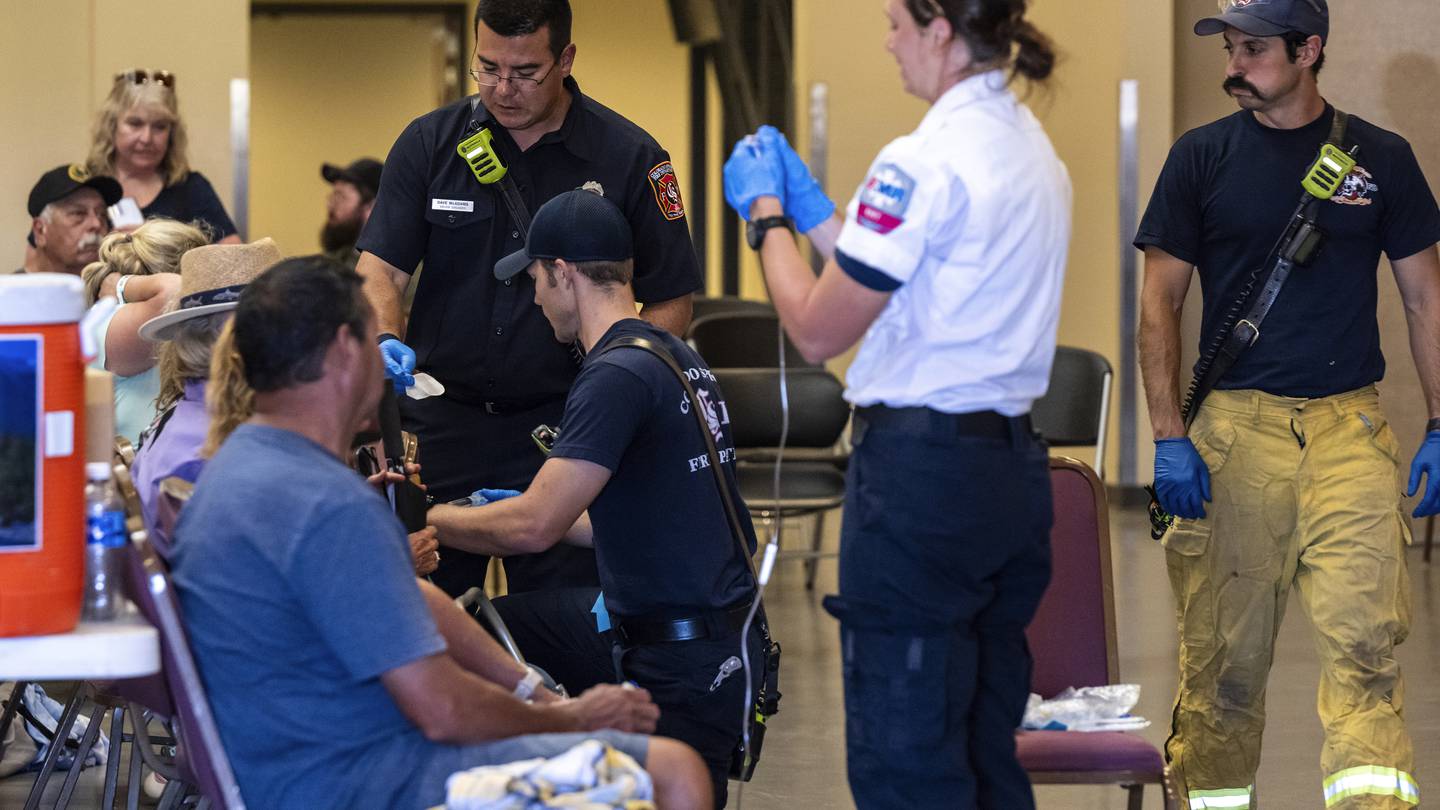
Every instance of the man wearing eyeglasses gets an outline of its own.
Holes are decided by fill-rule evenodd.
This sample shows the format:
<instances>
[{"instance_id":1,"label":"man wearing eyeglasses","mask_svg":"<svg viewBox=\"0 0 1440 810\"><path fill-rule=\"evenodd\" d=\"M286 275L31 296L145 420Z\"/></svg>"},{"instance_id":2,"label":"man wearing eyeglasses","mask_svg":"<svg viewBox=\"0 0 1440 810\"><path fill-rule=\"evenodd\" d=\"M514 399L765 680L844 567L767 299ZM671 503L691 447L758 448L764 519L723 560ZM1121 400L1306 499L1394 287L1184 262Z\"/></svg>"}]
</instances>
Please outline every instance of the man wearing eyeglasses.
<instances>
[{"instance_id":1,"label":"man wearing eyeglasses","mask_svg":"<svg viewBox=\"0 0 1440 810\"><path fill-rule=\"evenodd\" d=\"M59 166L43 174L31 190L26 208L32 219L31 240L34 249L27 253L24 267L19 272L52 272L78 275L88 263L96 261L101 240L112 229L106 208L120 201L122 194L120 183L109 177L89 174L81 164Z\"/></svg>"},{"instance_id":2,"label":"man wearing eyeglasses","mask_svg":"<svg viewBox=\"0 0 1440 810\"><path fill-rule=\"evenodd\" d=\"M379 340L389 378L406 387L421 370L442 382L446 394L419 401L401 398L406 428L418 434L420 457L430 494L443 503L482 487L525 489L544 460L528 436L537 425L557 423L578 368L578 350L558 343L534 298L533 280L524 274L501 281L492 272L497 261L524 246L524 235L511 208L516 196L529 214L557 195L580 187L599 192L622 209L636 238L634 288L643 319L679 335L690 322L690 295L702 282L674 171L667 153L644 130L582 93L571 74L577 49L570 39L572 14L568 0L479 0L475 17L476 48L471 68L479 94L415 119L398 138L387 159L374 209L357 246L361 253L357 268L379 317ZM509 590L599 585L592 551L563 546L540 555L506 559ZM508 168L509 198L499 184L483 185L456 147L484 129L493 134L493 148ZM482 583L488 558L456 552L446 554L434 581L453 594ZM408 325L401 316L401 298L422 260Z\"/></svg>"}]
</instances>

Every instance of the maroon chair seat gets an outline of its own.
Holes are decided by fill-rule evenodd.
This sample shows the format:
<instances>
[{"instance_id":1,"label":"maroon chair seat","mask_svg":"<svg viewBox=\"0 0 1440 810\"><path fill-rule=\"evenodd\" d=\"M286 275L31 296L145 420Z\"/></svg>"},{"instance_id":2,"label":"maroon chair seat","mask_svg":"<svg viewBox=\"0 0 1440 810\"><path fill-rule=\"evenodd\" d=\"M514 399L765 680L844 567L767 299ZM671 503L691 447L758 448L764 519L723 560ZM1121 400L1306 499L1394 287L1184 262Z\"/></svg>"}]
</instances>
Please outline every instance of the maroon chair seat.
<instances>
[{"instance_id":1,"label":"maroon chair seat","mask_svg":"<svg viewBox=\"0 0 1440 810\"><path fill-rule=\"evenodd\" d=\"M1051 772L1097 771L1119 771L1139 773L1160 773L1166 768L1163 758L1155 746L1139 736L1124 732L1023 731L1016 736L1017 754L1028 770Z\"/></svg>"},{"instance_id":2,"label":"maroon chair seat","mask_svg":"<svg viewBox=\"0 0 1440 810\"><path fill-rule=\"evenodd\" d=\"M1026 633L1034 660L1030 690L1048 699L1069 687L1103 686L1119 682L1107 504L1104 487L1091 467L1069 458L1053 458L1049 461L1055 519L1051 532L1052 580ZM1020 731L1016 738L1018 759L1035 784L1116 784L1128 791L1130 810L1140 810L1146 784L1160 784L1166 808L1175 807L1165 762L1156 747L1137 735L1121 732Z\"/></svg>"}]
</instances>

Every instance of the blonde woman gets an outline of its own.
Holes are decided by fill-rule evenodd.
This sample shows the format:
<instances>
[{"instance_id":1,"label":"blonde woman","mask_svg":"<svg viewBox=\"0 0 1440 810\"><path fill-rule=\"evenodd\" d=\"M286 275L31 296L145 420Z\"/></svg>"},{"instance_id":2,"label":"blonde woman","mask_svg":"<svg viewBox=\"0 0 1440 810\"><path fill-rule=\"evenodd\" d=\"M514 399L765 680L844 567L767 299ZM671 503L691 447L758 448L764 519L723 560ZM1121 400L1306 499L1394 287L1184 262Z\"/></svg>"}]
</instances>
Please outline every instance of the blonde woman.
<instances>
[{"instance_id":1,"label":"blonde woman","mask_svg":"<svg viewBox=\"0 0 1440 810\"><path fill-rule=\"evenodd\" d=\"M201 173L191 170L188 161L186 128L179 114L174 75L167 71L130 70L116 75L114 85L96 117L87 165L91 173L115 177L145 219L162 218L201 223L216 242L239 243L237 230L210 183Z\"/></svg>"},{"instance_id":2,"label":"blonde woman","mask_svg":"<svg viewBox=\"0 0 1440 810\"><path fill-rule=\"evenodd\" d=\"M156 414L155 400L160 388L154 346L138 337L140 325L164 311L181 286L178 274L181 256L188 250L208 243L208 236L196 227L168 220L156 220L144 224L130 234L112 233L101 244L98 260L86 266L81 273L89 303L106 296L116 297L122 305L99 326L100 350L92 365L115 374L116 433L134 443Z\"/></svg>"}]
</instances>

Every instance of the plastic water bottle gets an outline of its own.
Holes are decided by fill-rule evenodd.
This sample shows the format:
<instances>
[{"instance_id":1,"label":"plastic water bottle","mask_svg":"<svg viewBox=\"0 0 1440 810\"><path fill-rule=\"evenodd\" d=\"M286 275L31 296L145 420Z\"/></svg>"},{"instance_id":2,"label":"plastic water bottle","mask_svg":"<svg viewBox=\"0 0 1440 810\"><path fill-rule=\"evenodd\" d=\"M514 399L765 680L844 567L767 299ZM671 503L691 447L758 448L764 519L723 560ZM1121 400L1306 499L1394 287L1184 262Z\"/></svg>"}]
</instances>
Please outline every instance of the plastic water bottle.
<instances>
[{"instance_id":1,"label":"plastic water bottle","mask_svg":"<svg viewBox=\"0 0 1440 810\"><path fill-rule=\"evenodd\" d=\"M87 483L85 494L86 500L86 563L84 597L82 615L85 620L104 621L114 619L120 612L122 597L120 589L120 556L126 541L125 516L124 505L114 484L109 463L93 462L86 465Z\"/></svg>"}]
</instances>

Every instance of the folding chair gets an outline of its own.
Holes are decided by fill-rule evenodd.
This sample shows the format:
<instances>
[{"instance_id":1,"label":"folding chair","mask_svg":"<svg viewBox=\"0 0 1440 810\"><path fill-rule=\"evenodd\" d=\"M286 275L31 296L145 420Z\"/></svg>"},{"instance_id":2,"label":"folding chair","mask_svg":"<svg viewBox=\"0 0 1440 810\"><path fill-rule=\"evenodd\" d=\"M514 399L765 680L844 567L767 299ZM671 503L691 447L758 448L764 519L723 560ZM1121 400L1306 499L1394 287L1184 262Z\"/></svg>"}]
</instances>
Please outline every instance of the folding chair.
<instances>
[{"instance_id":1,"label":"folding chair","mask_svg":"<svg viewBox=\"0 0 1440 810\"><path fill-rule=\"evenodd\" d=\"M1049 699L1067 687L1101 686L1119 682L1110 557L1110 540L1105 489L1095 472L1079 461L1053 457L1049 463L1056 518L1051 535L1054 577L1026 634L1034 658L1031 691ZM1034 784L1118 784L1129 793L1129 810L1141 809L1145 784L1161 784L1165 810L1174 810L1178 806L1161 753L1141 736L1125 732L1018 731L1017 754Z\"/></svg>"},{"instance_id":2,"label":"folding chair","mask_svg":"<svg viewBox=\"0 0 1440 810\"><path fill-rule=\"evenodd\" d=\"M693 320L687 333L687 341L704 358L710 369L727 368L773 368L778 366L778 339L780 328L778 316L773 310L763 311L736 310L717 312ZM816 366L805 359L787 336L784 341L787 368L811 368Z\"/></svg>"},{"instance_id":3,"label":"folding chair","mask_svg":"<svg viewBox=\"0 0 1440 810\"><path fill-rule=\"evenodd\" d=\"M825 369L812 367L788 370L787 385L791 417L780 477L781 488L778 501L774 490L774 478L782 428L779 369L770 368L714 369L730 416L737 456L736 473L741 496L750 511L766 520L777 520L782 530L784 518L815 515L809 551L781 551L781 557L806 560L806 589L813 589L819 558L835 557L838 553L821 551L824 513L841 505L845 494L845 480L842 469L848 457L838 444L850 416L850 407L842 398L843 385Z\"/></svg>"},{"instance_id":4,"label":"folding chair","mask_svg":"<svg viewBox=\"0 0 1440 810\"><path fill-rule=\"evenodd\" d=\"M692 323L711 314L722 312L766 312L773 313L773 306L767 302L741 298L736 296L720 296L712 297L695 294L692 298Z\"/></svg>"},{"instance_id":5,"label":"folding chair","mask_svg":"<svg viewBox=\"0 0 1440 810\"><path fill-rule=\"evenodd\" d=\"M208 803L222 810L244 810L245 805L219 736L205 691L185 634L173 585L165 565L157 555L142 531L131 534L127 564L131 597L141 612L158 630L161 642L163 683L171 700L172 722L176 745L176 758L173 768L153 758L143 723L134 723L140 742L138 746L151 768L173 779L162 799L160 810L166 810L183 799L186 788L196 788ZM138 708L132 704L133 716L140 717Z\"/></svg>"},{"instance_id":6,"label":"folding chair","mask_svg":"<svg viewBox=\"0 0 1440 810\"><path fill-rule=\"evenodd\" d=\"M1031 416L1035 428L1052 447L1094 446L1096 450L1094 468L1103 480L1111 384L1114 374L1108 360L1100 354L1079 348L1059 346L1056 353L1046 394L1033 404Z\"/></svg>"}]
</instances>

